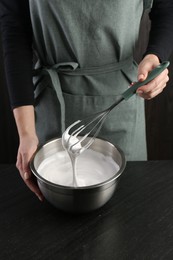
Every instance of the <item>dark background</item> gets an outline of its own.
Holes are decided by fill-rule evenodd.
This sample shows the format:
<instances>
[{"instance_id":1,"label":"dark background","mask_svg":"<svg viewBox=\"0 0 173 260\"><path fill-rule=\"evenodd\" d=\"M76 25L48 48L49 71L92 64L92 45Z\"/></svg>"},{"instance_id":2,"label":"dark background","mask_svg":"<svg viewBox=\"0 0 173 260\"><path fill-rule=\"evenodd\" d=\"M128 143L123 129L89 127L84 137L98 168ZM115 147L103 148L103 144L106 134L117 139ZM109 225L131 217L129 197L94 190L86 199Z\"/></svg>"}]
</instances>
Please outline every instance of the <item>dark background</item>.
<instances>
[{"instance_id":1,"label":"dark background","mask_svg":"<svg viewBox=\"0 0 173 260\"><path fill-rule=\"evenodd\" d=\"M170 80L167 87L162 94L151 100L145 102L146 112L146 125L147 135L148 157L149 160L154 160L173 159L173 54L170 58L171 64L169 70ZM18 136L12 112L10 108L3 64L2 45L0 38L0 163L15 163L16 159L17 150L18 144ZM141 31L138 44L135 53L136 60L139 62L145 49L147 42L150 25L147 14L145 15L142 21L141 27Z\"/></svg>"},{"instance_id":2,"label":"dark background","mask_svg":"<svg viewBox=\"0 0 173 260\"><path fill-rule=\"evenodd\" d=\"M10 107L9 102L8 94L6 84L4 69L3 64L2 48L1 37L0 39L0 163L13 163L16 161L16 157L18 142L18 136L15 123L14 121L13 114Z\"/></svg>"}]
</instances>

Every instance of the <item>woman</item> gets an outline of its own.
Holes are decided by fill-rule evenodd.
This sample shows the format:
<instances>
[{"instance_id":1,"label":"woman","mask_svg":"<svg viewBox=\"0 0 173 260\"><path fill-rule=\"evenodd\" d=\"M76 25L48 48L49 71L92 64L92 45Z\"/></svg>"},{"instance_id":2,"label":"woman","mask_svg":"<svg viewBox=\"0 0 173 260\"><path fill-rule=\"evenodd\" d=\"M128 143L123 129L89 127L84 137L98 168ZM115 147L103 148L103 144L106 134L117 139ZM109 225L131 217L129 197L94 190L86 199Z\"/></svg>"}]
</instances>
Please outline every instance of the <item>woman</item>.
<instances>
[{"instance_id":1,"label":"woman","mask_svg":"<svg viewBox=\"0 0 173 260\"><path fill-rule=\"evenodd\" d=\"M152 7L152 1L135 0L131 1L113 0L104 1L80 0L76 1L62 0L28 0L0 0L2 37L3 41L5 66L10 97L19 135L20 141L16 165L23 179L30 189L42 200L43 197L33 178L28 166L28 162L35 151L39 143L43 143L51 137L61 135L65 128L74 121L87 115L104 109L114 102L117 96L127 89L128 85L137 80L144 80L150 71L163 60L167 59L172 51L173 37L172 29L173 21L172 15L173 7L173 1L155 0L149 16L152 22L149 43L145 55L138 68L133 60L133 53L138 34L141 18L144 10ZM110 115L99 135L120 146L125 153L127 160L146 160L145 124L144 115L144 103L140 96L149 100L162 92L168 80L168 71L167 69L150 83L139 88L137 92L139 96L134 95L128 102L123 102ZM34 72L32 70L32 64L33 50L37 61ZM32 84L32 74L34 79Z\"/></svg>"}]
</instances>

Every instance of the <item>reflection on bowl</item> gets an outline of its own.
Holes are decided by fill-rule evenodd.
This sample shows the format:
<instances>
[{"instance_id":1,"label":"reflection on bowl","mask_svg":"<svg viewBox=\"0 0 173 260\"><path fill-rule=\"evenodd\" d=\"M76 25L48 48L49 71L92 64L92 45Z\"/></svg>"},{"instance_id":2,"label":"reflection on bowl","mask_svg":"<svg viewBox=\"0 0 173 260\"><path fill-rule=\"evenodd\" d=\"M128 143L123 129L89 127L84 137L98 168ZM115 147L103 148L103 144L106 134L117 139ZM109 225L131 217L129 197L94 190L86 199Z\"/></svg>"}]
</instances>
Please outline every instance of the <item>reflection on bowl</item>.
<instances>
[{"instance_id":1,"label":"reflection on bowl","mask_svg":"<svg viewBox=\"0 0 173 260\"><path fill-rule=\"evenodd\" d=\"M64 211L76 213L80 213L92 211L101 207L112 197L117 186L118 180L120 176L124 170L126 163L124 153L120 149L109 142L98 138L96 138L94 142L89 148L94 151L110 157L118 164L119 170L114 173L111 178L109 177L104 181L94 185L84 186L75 187L56 184L45 179L38 171L38 169L42 162L49 157L64 150L62 146L61 138L55 139L48 142L44 145L39 148L33 157L31 161L30 166L32 173L36 176L40 190L41 190L45 198L55 207Z\"/></svg>"}]
</instances>

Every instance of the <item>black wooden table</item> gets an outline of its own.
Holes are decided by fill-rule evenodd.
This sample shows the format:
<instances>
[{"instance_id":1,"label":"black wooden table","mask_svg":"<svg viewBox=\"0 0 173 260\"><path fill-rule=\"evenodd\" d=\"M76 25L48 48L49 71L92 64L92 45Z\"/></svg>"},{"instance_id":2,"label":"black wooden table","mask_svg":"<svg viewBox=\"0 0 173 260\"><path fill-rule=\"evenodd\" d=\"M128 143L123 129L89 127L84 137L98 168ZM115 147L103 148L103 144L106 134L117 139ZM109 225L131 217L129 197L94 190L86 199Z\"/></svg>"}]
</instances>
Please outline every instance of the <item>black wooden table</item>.
<instances>
[{"instance_id":1,"label":"black wooden table","mask_svg":"<svg viewBox=\"0 0 173 260\"><path fill-rule=\"evenodd\" d=\"M150 260L154 259L161 260L173 260L173 161L151 161L147 162L128 162L125 170L121 178L117 189L111 200L102 208L93 212L81 215L74 215L62 212L53 207L46 201L42 203L30 192L21 179L14 165L0 165L0 174L1 178L0 185L0 259L3 260L19 259L24 260L61 260L65 259L70 260L127 260Z\"/></svg>"}]
</instances>

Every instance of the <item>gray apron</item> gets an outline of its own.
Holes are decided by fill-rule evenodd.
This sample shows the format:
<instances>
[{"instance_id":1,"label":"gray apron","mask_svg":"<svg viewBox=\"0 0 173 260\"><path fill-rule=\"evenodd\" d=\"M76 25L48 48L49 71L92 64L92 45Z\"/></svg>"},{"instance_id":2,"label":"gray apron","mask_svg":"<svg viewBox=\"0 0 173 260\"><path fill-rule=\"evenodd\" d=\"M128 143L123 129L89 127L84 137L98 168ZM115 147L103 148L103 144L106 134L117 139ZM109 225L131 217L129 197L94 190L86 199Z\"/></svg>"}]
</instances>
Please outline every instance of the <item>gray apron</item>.
<instances>
[{"instance_id":1,"label":"gray apron","mask_svg":"<svg viewBox=\"0 0 173 260\"><path fill-rule=\"evenodd\" d=\"M34 71L36 123L36 127L39 138L41 144L54 137L60 137L65 128L78 119L82 119L91 114L101 111L109 106L116 100L117 96L126 90L129 84L137 79L137 66L133 59L133 52L138 36L139 26L144 9L151 7L151 1L131 0L133 1L111 0L99 0L95 1L91 0L29 0L34 40L33 47L38 58L38 62ZM101 130L99 136L117 145L124 151L127 160L146 160L146 152L144 100L135 95L127 101L122 102L110 113Z\"/></svg>"}]
</instances>

